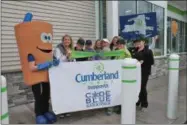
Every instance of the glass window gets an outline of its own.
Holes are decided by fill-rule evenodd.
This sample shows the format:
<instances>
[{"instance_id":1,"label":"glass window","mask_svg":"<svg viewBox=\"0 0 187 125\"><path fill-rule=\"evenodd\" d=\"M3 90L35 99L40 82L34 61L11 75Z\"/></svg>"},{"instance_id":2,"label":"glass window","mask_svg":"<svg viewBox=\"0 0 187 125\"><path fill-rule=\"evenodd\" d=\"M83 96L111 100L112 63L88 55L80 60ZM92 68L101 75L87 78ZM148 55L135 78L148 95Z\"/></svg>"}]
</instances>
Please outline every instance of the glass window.
<instances>
[{"instance_id":1,"label":"glass window","mask_svg":"<svg viewBox=\"0 0 187 125\"><path fill-rule=\"evenodd\" d=\"M172 46L171 51L172 53L176 52L177 54L178 50L178 46L177 42L179 39L179 26L180 28L178 20L172 19L171 23L172 25L172 40L171 44ZM175 33L175 31L176 32L176 36ZM176 31L175 30L176 28Z\"/></svg>"},{"instance_id":2,"label":"glass window","mask_svg":"<svg viewBox=\"0 0 187 125\"><path fill-rule=\"evenodd\" d=\"M123 16L127 15L136 14L136 1L120 1L118 2L118 6L119 10L118 8L119 16Z\"/></svg>"},{"instance_id":3,"label":"glass window","mask_svg":"<svg viewBox=\"0 0 187 125\"><path fill-rule=\"evenodd\" d=\"M167 53L171 53L171 36L172 38L171 33L171 18L169 16L167 19Z\"/></svg>"},{"instance_id":4,"label":"glass window","mask_svg":"<svg viewBox=\"0 0 187 125\"><path fill-rule=\"evenodd\" d=\"M184 23L180 21L179 24L180 24L179 27L179 42L178 46L179 48L179 52L184 52L184 44L183 46L184 38Z\"/></svg>"},{"instance_id":5,"label":"glass window","mask_svg":"<svg viewBox=\"0 0 187 125\"><path fill-rule=\"evenodd\" d=\"M99 36L102 40L102 38L106 38L107 36L107 18L106 20L107 16L106 5L106 0L102 1L99 1L99 35L101 36Z\"/></svg>"},{"instance_id":6,"label":"glass window","mask_svg":"<svg viewBox=\"0 0 187 125\"><path fill-rule=\"evenodd\" d=\"M182 48L182 52L185 52L186 42L185 36L186 38L185 29L185 24L186 23L182 22L183 26L182 24L182 45L181 43Z\"/></svg>"},{"instance_id":7,"label":"glass window","mask_svg":"<svg viewBox=\"0 0 187 125\"><path fill-rule=\"evenodd\" d=\"M136 14L136 10L137 12L136 7L136 1L135 0L133 1L118 1L118 13L119 17L122 16ZM129 47L133 46L131 41L127 41L127 46ZM120 25L119 26L118 24L119 28L118 26L119 34L121 31L120 30ZM119 25L120 23L120 21L119 19Z\"/></svg>"},{"instance_id":8,"label":"glass window","mask_svg":"<svg viewBox=\"0 0 187 125\"><path fill-rule=\"evenodd\" d=\"M156 5L153 5L153 12L156 12L157 19L158 31L158 39L154 41L154 39L152 42L153 45L153 42L156 42L154 43L155 45L155 49L154 47L153 51L156 56L163 55L164 55L164 16L165 16L164 12L164 8L160 7Z\"/></svg>"},{"instance_id":9,"label":"glass window","mask_svg":"<svg viewBox=\"0 0 187 125\"><path fill-rule=\"evenodd\" d=\"M145 13L152 12L152 4L148 2L144 1L137 1L137 12L138 14ZM152 38L148 38L148 42L147 40L148 43L146 44L151 45L152 41Z\"/></svg>"},{"instance_id":10,"label":"glass window","mask_svg":"<svg viewBox=\"0 0 187 125\"><path fill-rule=\"evenodd\" d=\"M137 1L137 13L143 13L152 12L152 4L148 2L144 1Z\"/></svg>"},{"instance_id":11,"label":"glass window","mask_svg":"<svg viewBox=\"0 0 187 125\"><path fill-rule=\"evenodd\" d=\"M187 52L187 24L186 22L185 31L185 43L184 41L185 45L185 52Z\"/></svg>"},{"instance_id":12,"label":"glass window","mask_svg":"<svg viewBox=\"0 0 187 125\"><path fill-rule=\"evenodd\" d=\"M167 24L168 22L167 33L167 52L168 54L173 53L186 52L187 50L187 40L186 42L187 36L186 34L187 32L185 27L187 27L185 23L181 21L175 20L177 19L173 19L169 17L168 16Z\"/></svg>"}]
</instances>

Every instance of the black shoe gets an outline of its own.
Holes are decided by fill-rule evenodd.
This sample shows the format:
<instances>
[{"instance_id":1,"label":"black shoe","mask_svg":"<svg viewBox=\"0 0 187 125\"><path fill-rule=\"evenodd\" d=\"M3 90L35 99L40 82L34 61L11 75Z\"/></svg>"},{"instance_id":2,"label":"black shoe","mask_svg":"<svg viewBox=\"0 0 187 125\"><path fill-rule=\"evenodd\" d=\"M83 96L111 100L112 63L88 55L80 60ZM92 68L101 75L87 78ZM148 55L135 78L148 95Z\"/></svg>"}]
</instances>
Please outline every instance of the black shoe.
<instances>
[{"instance_id":1,"label":"black shoe","mask_svg":"<svg viewBox=\"0 0 187 125\"><path fill-rule=\"evenodd\" d=\"M140 106L140 102L141 103L139 100L136 104L137 107Z\"/></svg>"}]
</instances>

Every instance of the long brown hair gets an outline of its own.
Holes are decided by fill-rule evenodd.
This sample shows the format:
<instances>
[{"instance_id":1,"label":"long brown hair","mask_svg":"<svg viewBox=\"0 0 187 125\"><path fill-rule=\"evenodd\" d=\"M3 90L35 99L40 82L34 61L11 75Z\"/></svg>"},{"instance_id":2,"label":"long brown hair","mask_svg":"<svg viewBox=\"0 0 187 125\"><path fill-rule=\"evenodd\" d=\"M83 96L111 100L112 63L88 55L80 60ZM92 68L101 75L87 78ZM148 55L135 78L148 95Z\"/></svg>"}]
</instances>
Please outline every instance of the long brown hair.
<instances>
[{"instance_id":1,"label":"long brown hair","mask_svg":"<svg viewBox=\"0 0 187 125\"><path fill-rule=\"evenodd\" d=\"M73 41L71 36L67 34L66 34L62 37L62 41L64 41L64 38L67 37L69 38L71 43L70 43L69 47L72 51L73 47Z\"/></svg>"},{"instance_id":2,"label":"long brown hair","mask_svg":"<svg viewBox=\"0 0 187 125\"><path fill-rule=\"evenodd\" d=\"M118 41L120 37L118 36L114 36L112 40L110 45L110 49L113 50L114 45L113 41L115 41L113 40L117 38Z\"/></svg>"},{"instance_id":3,"label":"long brown hair","mask_svg":"<svg viewBox=\"0 0 187 125\"><path fill-rule=\"evenodd\" d=\"M99 49L97 47L97 43L102 40L98 39L95 41L94 48L94 50ZM101 48L102 50L102 47Z\"/></svg>"}]
</instances>

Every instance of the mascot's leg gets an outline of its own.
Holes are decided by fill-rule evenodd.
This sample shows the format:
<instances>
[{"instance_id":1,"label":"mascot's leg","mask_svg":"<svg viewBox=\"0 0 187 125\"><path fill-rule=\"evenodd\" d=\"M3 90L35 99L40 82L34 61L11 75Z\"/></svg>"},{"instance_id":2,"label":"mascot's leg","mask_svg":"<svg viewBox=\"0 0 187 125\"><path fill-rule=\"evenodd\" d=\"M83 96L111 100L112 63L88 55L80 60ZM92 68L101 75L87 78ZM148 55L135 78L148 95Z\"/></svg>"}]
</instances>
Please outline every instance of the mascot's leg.
<instances>
[{"instance_id":1,"label":"mascot's leg","mask_svg":"<svg viewBox=\"0 0 187 125\"><path fill-rule=\"evenodd\" d=\"M55 114L51 112L49 112L49 106L50 92L50 84L48 83L43 83L42 86L43 91L42 92L42 111L44 115L47 119L50 124L54 123L54 121L55 123L57 119Z\"/></svg>"},{"instance_id":2,"label":"mascot's leg","mask_svg":"<svg viewBox=\"0 0 187 125\"><path fill-rule=\"evenodd\" d=\"M32 86L32 89L35 101L35 108L36 120L36 124L47 124L48 122L48 121L44 115L43 116L42 108L43 104L42 106L42 94L41 96L42 88L42 83L38 83L38 84Z\"/></svg>"}]
</instances>

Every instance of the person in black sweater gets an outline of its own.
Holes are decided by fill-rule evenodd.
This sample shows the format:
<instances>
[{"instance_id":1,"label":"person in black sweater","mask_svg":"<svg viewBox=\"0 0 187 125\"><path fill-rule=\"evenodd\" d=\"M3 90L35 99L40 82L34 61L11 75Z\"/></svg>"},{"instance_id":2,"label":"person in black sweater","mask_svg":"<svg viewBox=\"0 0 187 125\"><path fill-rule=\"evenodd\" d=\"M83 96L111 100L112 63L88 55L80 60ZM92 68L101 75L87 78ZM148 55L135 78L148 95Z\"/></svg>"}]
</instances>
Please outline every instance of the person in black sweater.
<instances>
[{"instance_id":1,"label":"person in black sweater","mask_svg":"<svg viewBox=\"0 0 187 125\"><path fill-rule=\"evenodd\" d=\"M139 95L139 99L137 103L136 102L136 106L141 107L141 109L146 108L148 107L147 90L147 84L149 76L151 73L151 67L154 63L154 59L152 49L151 51L147 45L145 45L145 38L141 37L138 39L133 41L134 45L134 48L131 48L129 49L131 53L132 57L133 58L137 59L141 64L141 90Z\"/></svg>"},{"instance_id":2,"label":"person in black sweater","mask_svg":"<svg viewBox=\"0 0 187 125\"><path fill-rule=\"evenodd\" d=\"M77 42L76 47L73 49L76 51L85 51L83 49L85 44L85 40L81 38L79 38ZM77 58L76 61L87 61L89 59L87 58Z\"/></svg>"}]
</instances>

